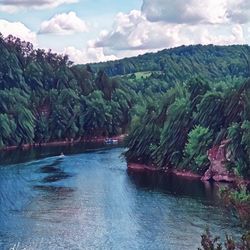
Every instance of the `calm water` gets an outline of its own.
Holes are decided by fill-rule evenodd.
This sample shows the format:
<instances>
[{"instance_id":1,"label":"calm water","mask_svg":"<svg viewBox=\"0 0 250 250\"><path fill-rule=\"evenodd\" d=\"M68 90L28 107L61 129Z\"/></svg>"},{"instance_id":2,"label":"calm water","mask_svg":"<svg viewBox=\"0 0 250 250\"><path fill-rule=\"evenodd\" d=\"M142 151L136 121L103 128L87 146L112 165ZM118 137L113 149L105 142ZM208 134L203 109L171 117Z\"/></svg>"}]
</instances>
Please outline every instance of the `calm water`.
<instances>
[{"instance_id":1,"label":"calm water","mask_svg":"<svg viewBox=\"0 0 250 250\"><path fill-rule=\"evenodd\" d=\"M127 173L125 160L120 156L124 148L104 149L93 151L86 151L85 147L63 148L66 156L62 158L52 155L59 155L62 149L47 149L2 155L2 165L0 165L0 249L126 249L197 249L200 241L200 236L207 224L214 233L222 236L226 233L237 235L242 231L238 221L218 204L216 196L216 186L205 185L200 182L192 182L164 176L151 176Z\"/></svg>"}]
</instances>

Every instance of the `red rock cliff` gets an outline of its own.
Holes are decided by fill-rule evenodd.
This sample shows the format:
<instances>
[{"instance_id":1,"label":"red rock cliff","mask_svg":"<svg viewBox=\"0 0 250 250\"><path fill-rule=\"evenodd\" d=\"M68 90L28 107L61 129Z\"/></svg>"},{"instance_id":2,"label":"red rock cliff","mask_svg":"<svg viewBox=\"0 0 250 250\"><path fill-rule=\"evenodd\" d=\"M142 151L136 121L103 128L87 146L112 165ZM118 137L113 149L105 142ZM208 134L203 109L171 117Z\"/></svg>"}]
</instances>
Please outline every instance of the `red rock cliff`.
<instances>
[{"instance_id":1,"label":"red rock cliff","mask_svg":"<svg viewBox=\"0 0 250 250\"><path fill-rule=\"evenodd\" d=\"M201 179L205 181L209 180L220 181L232 182L235 181L235 176L227 170L226 166L227 158L227 146L230 141L229 140L225 140L223 141L222 141L220 146L216 146L209 150L208 153L208 158L210 161L210 166L209 168Z\"/></svg>"}]
</instances>

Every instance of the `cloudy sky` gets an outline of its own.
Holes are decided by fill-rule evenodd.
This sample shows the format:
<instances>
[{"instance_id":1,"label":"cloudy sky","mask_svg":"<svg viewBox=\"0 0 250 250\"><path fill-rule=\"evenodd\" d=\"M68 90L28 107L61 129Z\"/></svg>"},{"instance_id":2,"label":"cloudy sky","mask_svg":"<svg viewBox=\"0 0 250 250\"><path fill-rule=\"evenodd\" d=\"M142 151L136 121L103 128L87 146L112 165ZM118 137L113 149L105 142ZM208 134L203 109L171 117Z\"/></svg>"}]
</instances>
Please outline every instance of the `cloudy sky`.
<instances>
[{"instance_id":1,"label":"cloudy sky","mask_svg":"<svg viewBox=\"0 0 250 250\"><path fill-rule=\"evenodd\" d=\"M49 48L56 52L68 54L73 62L80 63L103 61L132 56L175 46L193 44L250 44L250 0L0 0L0 32L5 36L12 34L26 40L30 41L37 47L48 49Z\"/></svg>"}]
</instances>

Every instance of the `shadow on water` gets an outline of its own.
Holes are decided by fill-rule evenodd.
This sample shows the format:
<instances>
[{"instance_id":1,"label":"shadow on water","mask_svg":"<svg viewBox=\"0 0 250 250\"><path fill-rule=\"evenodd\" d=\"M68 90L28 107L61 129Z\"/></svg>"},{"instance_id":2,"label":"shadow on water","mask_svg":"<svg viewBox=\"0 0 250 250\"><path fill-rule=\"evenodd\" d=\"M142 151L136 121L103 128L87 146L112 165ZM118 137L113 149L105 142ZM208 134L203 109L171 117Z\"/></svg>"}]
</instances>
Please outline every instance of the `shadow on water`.
<instances>
[{"instance_id":1,"label":"shadow on water","mask_svg":"<svg viewBox=\"0 0 250 250\"><path fill-rule=\"evenodd\" d=\"M63 159L65 158L59 158L55 160L50 164L43 166L40 167L37 172L47 174L47 175L42 178L40 182L45 183L51 183L56 182L69 178L73 176L73 174L66 173L60 166L63 162Z\"/></svg>"},{"instance_id":2,"label":"shadow on water","mask_svg":"<svg viewBox=\"0 0 250 250\"><path fill-rule=\"evenodd\" d=\"M68 174L62 171L62 172L55 174L45 177L41 180L41 182L46 183L50 183L59 181L67 178L72 177L72 175L70 174Z\"/></svg>"},{"instance_id":3,"label":"shadow on water","mask_svg":"<svg viewBox=\"0 0 250 250\"><path fill-rule=\"evenodd\" d=\"M155 191L182 197L192 197L197 199L206 200L206 202L212 203L217 202L219 198L218 195L219 185L215 183L205 182L195 179L190 179L169 174L159 173L132 173L128 170L128 175L134 185L139 189L143 189L147 191Z\"/></svg>"},{"instance_id":4,"label":"shadow on water","mask_svg":"<svg viewBox=\"0 0 250 250\"><path fill-rule=\"evenodd\" d=\"M52 202L54 205L57 202L64 200L66 200L72 197L75 191L75 189L70 187L56 186L48 185L50 186L39 185L35 185L34 187L33 185L33 190L40 192L40 196L38 200L36 200L36 205L39 204L40 204L39 208L37 212L38 213L41 208L41 204L47 204Z\"/></svg>"},{"instance_id":5,"label":"shadow on water","mask_svg":"<svg viewBox=\"0 0 250 250\"><path fill-rule=\"evenodd\" d=\"M40 185L36 185L32 187L34 188L32 189L42 191L49 193L54 193L62 195L67 195L72 193L76 190L73 188L69 187L53 186L46 186Z\"/></svg>"},{"instance_id":6,"label":"shadow on water","mask_svg":"<svg viewBox=\"0 0 250 250\"><path fill-rule=\"evenodd\" d=\"M38 170L36 171L37 173L48 174L45 176L41 178L40 182L45 183L50 183L59 181L73 176L74 175L65 172L60 166L63 162L63 158L57 158L59 159L55 159L52 163L40 166Z\"/></svg>"},{"instance_id":7,"label":"shadow on water","mask_svg":"<svg viewBox=\"0 0 250 250\"><path fill-rule=\"evenodd\" d=\"M64 159L60 158L58 159L57 159L53 162L50 164L43 166L40 167L38 171L38 172L43 173L56 173L61 172L61 169L59 167L63 160Z\"/></svg>"}]
</instances>

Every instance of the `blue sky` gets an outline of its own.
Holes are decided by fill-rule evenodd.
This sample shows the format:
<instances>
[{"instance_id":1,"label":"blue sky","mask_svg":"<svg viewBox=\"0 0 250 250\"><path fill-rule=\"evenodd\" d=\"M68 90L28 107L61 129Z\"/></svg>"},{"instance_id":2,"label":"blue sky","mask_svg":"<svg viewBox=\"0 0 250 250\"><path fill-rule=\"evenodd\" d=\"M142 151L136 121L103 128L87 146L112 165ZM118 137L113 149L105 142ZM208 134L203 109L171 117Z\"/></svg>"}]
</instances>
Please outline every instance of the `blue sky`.
<instances>
[{"instance_id":1,"label":"blue sky","mask_svg":"<svg viewBox=\"0 0 250 250\"><path fill-rule=\"evenodd\" d=\"M118 12L128 12L133 9L140 9L141 5L141 0L96 0L80 0L79 2L70 4L61 5L56 8L37 9L21 8L20 11L13 13L0 12L0 18L7 20L11 22L21 22L32 31L38 32L42 21L47 20L51 18L55 15L61 13L66 13L72 11L76 13L78 17L82 19L87 21L95 27L91 29L91 31L84 34L78 34L72 37L64 37L64 41L60 41L59 47L62 47L66 45L74 45L80 47L82 43L86 43L88 40L97 36L102 29L106 29L112 26L113 19ZM52 35L48 36L41 35L38 39L39 39L39 45L42 47L54 47L53 44L56 39L56 37Z\"/></svg>"},{"instance_id":2,"label":"blue sky","mask_svg":"<svg viewBox=\"0 0 250 250\"><path fill-rule=\"evenodd\" d=\"M104 26L112 24L113 18L118 12L128 12L133 9L140 9L142 2L141 0L80 0L78 2L70 4L61 5L55 8L37 9L22 8L17 12L12 13L2 12L0 13L0 17L7 20L12 21L21 21L28 27L32 30L38 30L40 25L41 21L48 19L59 13L62 13L72 11L76 12L78 16L84 20L88 20L92 22L97 22L102 26Z\"/></svg>"},{"instance_id":3,"label":"blue sky","mask_svg":"<svg viewBox=\"0 0 250 250\"><path fill-rule=\"evenodd\" d=\"M33 42L35 46L56 51L60 53L67 53L74 62L81 63L111 60L145 53L175 46L201 43L202 44L250 44L250 0L175 0L54 0L0 0L0 31L5 37L10 33L23 39Z\"/></svg>"}]
</instances>

